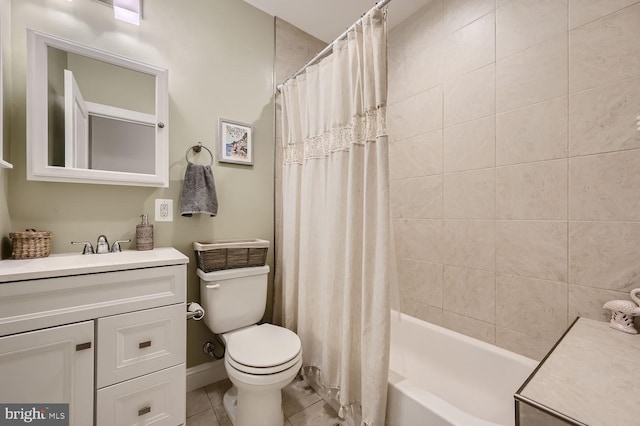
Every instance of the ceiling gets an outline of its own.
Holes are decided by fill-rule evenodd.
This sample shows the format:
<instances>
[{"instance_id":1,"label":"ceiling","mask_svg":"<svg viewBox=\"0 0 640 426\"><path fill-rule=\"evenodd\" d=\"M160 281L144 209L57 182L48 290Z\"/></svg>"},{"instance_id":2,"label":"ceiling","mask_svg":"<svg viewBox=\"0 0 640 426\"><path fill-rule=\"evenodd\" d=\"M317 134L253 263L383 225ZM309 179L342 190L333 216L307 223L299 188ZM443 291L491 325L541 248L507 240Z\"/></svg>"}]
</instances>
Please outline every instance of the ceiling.
<instances>
[{"instance_id":1,"label":"ceiling","mask_svg":"<svg viewBox=\"0 0 640 426\"><path fill-rule=\"evenodd\" d=\"M321 40L329 43L341 34L349 27L364 13L373 7L376 2L372 0L245 0L246 2L271 15L277 16ZM427 0L391 0L388 6L389 29L401 22L429 1Z\"/></svg>"}]
</instances>

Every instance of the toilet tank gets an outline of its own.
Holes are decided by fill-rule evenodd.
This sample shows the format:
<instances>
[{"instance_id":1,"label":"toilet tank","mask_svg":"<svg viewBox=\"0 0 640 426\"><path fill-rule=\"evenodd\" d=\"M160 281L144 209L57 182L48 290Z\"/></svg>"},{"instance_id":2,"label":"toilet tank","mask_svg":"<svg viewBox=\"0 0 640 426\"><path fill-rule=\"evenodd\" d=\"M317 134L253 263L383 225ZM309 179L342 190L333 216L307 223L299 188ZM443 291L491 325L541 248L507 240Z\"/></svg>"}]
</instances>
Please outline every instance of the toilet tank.
<instances>
[{"instance_id":1,"label":"toilet tank","mask_svg":"<svg viewBox=\"0 0 640 426\"><path fill-rule=\"evenodd\" d=\"M258 323L263 317L266 307L269 266L265 266L224 270L205 273L197 268L197 274L200 278L200 302L205 311L204 322L214 334L220 334Z\"/></svg>"}]
</instances>

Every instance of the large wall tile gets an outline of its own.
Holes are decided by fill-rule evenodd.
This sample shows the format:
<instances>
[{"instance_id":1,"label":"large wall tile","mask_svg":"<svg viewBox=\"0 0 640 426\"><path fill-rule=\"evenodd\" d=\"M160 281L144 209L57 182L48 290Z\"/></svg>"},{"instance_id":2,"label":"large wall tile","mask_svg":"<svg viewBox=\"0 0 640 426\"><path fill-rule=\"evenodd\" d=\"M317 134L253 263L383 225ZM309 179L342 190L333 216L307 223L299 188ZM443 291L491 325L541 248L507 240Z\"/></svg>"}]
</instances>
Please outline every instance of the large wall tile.
<instances>
[{"instance_id":1,"label":"large wall tile","mask_svg":"<svg viewBox=\"0 0 640 426\"><path fill-rule=\"evenodd\" d=\"M442 128L442 88L436 87L389 106L387 109L387 128L390 139L394 141L400 140Z\"/></svg>"},{"instance_id":2,"label":"large wall tile","mask_svg":"<svg viewBox=\"0 0 640 426\"><path fill-rule=\"evenodd\" d=\"M570 283L578 285L625 292L640 286L640 223L584 222L570 222L569 230L570 236L569 271Z\"/></svg>"},{"instance_id":3,"label":"large wall tile","mask_svg":"<svg viewBox=\"0 0 640 426\"><path fill-rule=\"evenodd\" d=\"M403 252L406 259L425 261L436 263L442 263L442 220L437 219L433 220L411 220L409 219L404 221L403 236L404 247Z\"/></svg>"},{"instance_id":4,"label":"large wall tile","mask_svg":"<svg viewBox=\"0 0 640 426\"><path fill-rule=\"evenodd\" d=\"M425 6L414 13L406 20L401 25L397 25L390 33L389 40L389 49L401 49L405 57L409 57L422 50L428 45L441 40L443 33L443 0L431 0Z\"/></svg>"},{"instance_id":5,"label":"large wall tile","mask_svg":"<svg viewBox=\"0 0 640 426\"><path fill-rule=\"evenodd\" d=\"M532 337L520 332L514 331L506 328L498 327L496 329L496 345L508 350L518 353L522 355L538 361L542 360L544 357L553 346L555 341L551 339L547 339Z\"/></svg>"},{"instance_id":6,"label":"large wall tile","mask_svg":"<svg viewBox=\"0 0 640 426\"><path fill-rule=\"evenodd\" d=\"M407 140L405 146L405 163L409 168L410 172L416 176L428 176L442 173L442 167L443 133L442 128L428 133L416 136Z\"/></svg>"},{"instance_id":7,"label":"large wall tile","mask_svg":"<svg viewBox=\"0 0 640 426\"><path fill-rule=\"evenodd\" d=\"M473 338L484 341L491 344L495 343L495 325L444 310L443 315L443 326L450 329Z\"/></svg>"},{"instance_id":8,"label":"large wall tile","mask_svg":"<svg viewBox=\"0 0 640 426\"><path fill-rule=\"evenodd\" d=\"M603 154L569 159L569 191L570 197L569 214L570 220L604 220L631 221L640 220L640 155L640 150L633 150L607 154Z\"/></svg>"},{"instance_id":9,"label":"large wall tile","mask_svg":"<svg viewBox=\"0 0 640 426\"><path fill-rule=\"evenodd\" d=\"M495 0L448 0L444 2L444 30L445 34L450 34L494 10L495 6Z\"/></svg>"},{"instance_id":10,"label":"large wall tile","mask_svg":"<svg viewBox=\"0 0 640 426\"><path fill-rule=\"evenodd\" d=\"M569 102L570 155L573 156L609 152L634 148L640 148L640 133L637 129L635 117L640 114L640 78L633 78L570 95Z\"/></svg>"},{"instance_id":11,"label":"large wall tile","mask_svg":"<svg viewBox=\"0 0 640 426\"><path fill-rule=\"evenodd\" d=\"M402 304L402 312L415 318L441 326L443 318L443 309L421 303L409 298L404 298Z\"/></svg>"},{"instance_id":12,"label":"large wall tile","mask_svg":"<svg viewBox=\"0 0 640 426\"><path fill-rule=\"evenodd\" d=\"M394 180L412 177L419 177L433 175L442 173L442 130L437 130L428 133L419 135L391 143L389 147L390 179Z\"/></svg>"},{"instance_id":13,"label":"large wall tile","mask_svg":"<svg viewBox=\"0 0 640 426\"><path fill-rule=\"evenodd\" d=\"M640 15L640 4L636 4L621 11L575 29L570 32L569 83L570 92L572 93L619 80L640 75Z\"/></svg>"},{"instance_id":14,"label":"large wall tile","mask_svg":"<svg viewBox=\"0 0 640 426\"><path fill-rule=\"evenodd\" d=\"M444 40L443 47L443 52L446 52L444 64L445 75L448 80L452 79L489 64L495 62L495 17L492 12L462 28L450 35Z\"/></svg>"},{"instance_id":15,"label":"large wall tile","mask_svg":"<svg viewBox=\"0 0 640 426\"><path fill-rule=\"evenodd\" d=\"M387 104L392 105L407 98L407 88L408 84L406 74L406 60L398 54L392 54L392 52L397 52L397 50L389 50L388 69L388 85Z\"/></svg>"},{"instance_id":16,"label":"large wall tile","mask_svg":"<svg viewBox=\"0 0 640 426\"><path fill-rule=\"evenodd\" d=\"M497 115L496 120L496 165L508 165L567 157L568 145L567 117L568 113L567 98L563 97Z\"/></svg>"},{"instance_id":17,"label":"large wall tile","mask_svg":"<svg viewBox=\"0 0 640 426\"><path fill-rule=\"evenodd\" d=\"M498 274L496 278L496 326L518 331L532 337L540 338L551 341L557 340L567 328L567 284L508 275Z\"/></svg>"},{"instance_id":18,"label":"large wall tile","mask_svg":"<svg viewBox=\"0 0 640 426\"><path fill-rule=\"evenodd\" d=\"M447 127L485 117L495 114L495 66L493 64L472 72L445 84L444 93L444 126Z\"/></svg>"},{"instance_id":19,"label":"large wall tile","mask_svg":"<svg viewBox=\"0 0 640 426\"><path fill-rule=\"evenodd\" d=\"M567 0L514 0L496 10L496 39L497 57L502 58L521 51L567 31Z\"/></svg>"},{"instance_id":20,"label":"large wall tile","mask_svg":"<svg viewBox=\"0 0 640 426\"><path fill-rule=\"evenodd\" d=\"M513 166L501 167L496 170L496 195L497 215L498 219L535 219L556 220L567 219L567 159L561 159L535 163L521 164Z\"/></svg>"},{"instance_id":21,"label":"large wall tile","mask_svg":"<svg viewBox=\"0 0 640 426\"><path fill-rule=\"evenodd\" d=\"M549 280L567 282L567 223L563 221L546 221L542 222L530 221L498 221L496 225L496 271L504 273Z\"/></svg>"},{"instance_id":22,"label":"large wall tile","mask_svg":"<svg viewBox=\"0 0 640 426\"><path fill-rule=\"evenodd\" d=\"M277 62L285 61L286 62L294 62L298 65L289 71L294 72L311 59L326 46L326 43L314 37L293 25L279 18L275 20L275 28L277 40Z\"/></svg>"},{"instance_id":23,"label":"large wall tile","mask_svg":"<svg viewBox=\"0 0 640 426\"><path fill-rule=\"evenodd\" d=\"M442 277L443 271L443 265L439 264L409 260L404 260L404 271L403 275L404 279L401 288L404 295L420 303L441 308L443 299Z\"/></svg>"},{"instance_id":24,"label":"large wall tile","mask_svg":"<svg viewBox=\"0 0 640 426\"><path fill-rule=\"evenodd\" d=\"M496 103L498 112L503 112L562 96L567 94L567 34L565 33L513 55L498 61L496 67Z\"/></svg>"},{"instance_id":25,"label":"large wall tile","mask_svg":"<svg viewBox=\"0 0 640 426\"><path fill-rule=\"evenodd\" d=\"M445 264L489 271L493 271L495 267L495 221L485 220L445 220L443 228L443 260Z\"/></svg>"},{"instance_id":26,"label":"large wall tile","mask_svg":"<svg viewBox=\"0 0 640 426\"><path fill-rule=\"evenodd\" d=\"M638 0L570 0L569 5L570 12L569 17L570 28L572 29L610 14L638 2Z\"/></svg>"},{"instance_id":27,"label":"large wall tile","mask_svg":"<svg viewBox=\"0 0 640 426\"><path fill-rule=\"evenodd\" d=\"M444 189L443 214L445 218L472 219L495 219L495 192L496 184L495 169L493 169L484 170L461 172L444 175Z\"/></svg>"},{"instance_id":28,"label":"large wall tile","mask_svg":"<svg viewBox=\"0 0 640 426\"><path fill-rule=\"evenodd\" d=\"M403 166L402 159L404 155L403 150L402 151L403 146L398 142L390 142L388 146L389 177L390 180L396 180L400 179L405 178L405 170Z\"/></svg>"},{"instance_id":29,"label":"large wall tile","mask_svg":"<svg viewBox=\"0 0 640 426\"><path fill-rule=\"evenodd\" d=\"M443 64L444 64L442 47L440 43L434 43L429 45L424 49L412 55L406 62L405 85L406 83L405 93L409 96L416 94L440 85L443 81Z\"/></svg>"},{"instance_id":30,"label":"large wall tile","mask_svg":"<svg viewBox=\"0 0 640 426\"><path fill-rule=\"evenodd\" d=\"M495 273L485 271L449 266L445 265L443 282L444 294L443 308L448 311L490 323L495 323Z\"/></svg>"},{"instance_id":31,"label":"large wall tile","mask_svg":"<svg viewBox=\"0 0 640 426\"><path fill-rule=\"evenodd\" d=\"M573 285L569 285L568 316L569 324L578 316L592 319L600 321L609 321L611 313L602 308L606 302L613 300L631 300L628 292L620 292Z\"/></svg>"},{"instance_id":32,"label":"large wall tile","mask_svg":"<svg viewBox=\"0 0 640 426\"><path fill-rule=\"evenodd\" d=\"M392 224L393 239L394 247L393 246L396 263L396 269L398 281L402 281L403 267L404 267L403 263L404 259L403 254L403 233L404 219L393 219Z\"/></svg>"},{"instance_id":33,"label":"large wall tile","mask_svg":"<svg viewBox=\"0 0 640 426\"><path fill-rule=\"evenodd\" d=\"M404 180L403 191L403 218L409 218L427 219L438 218L442 218L442 175L408 179Z\"/></svg>"},{"instance_id":34,"label":"large wall tile","mask_svg":"<svg viewBox=\"0 0 640 426\"><path fill-rule=\"evenodd\" d=\"M403 211L402 210L402 196L403 182L398 180L393 180L389 182L390 203L391 217L395 219L398 218L402 218Z\"/></svg>"},{"instance_id":35,"label":"large wall tile","mask_svg":"<svg viewBox=\"0 0 640 426\"><path fill-rule=\"evenodd\" d=\"M495 148L496 136L495 119L493 115L488 117L451 127L444 128L443 159L445 172L459 171L486 168L495 166Z\"/></svg>"}]
</instances>

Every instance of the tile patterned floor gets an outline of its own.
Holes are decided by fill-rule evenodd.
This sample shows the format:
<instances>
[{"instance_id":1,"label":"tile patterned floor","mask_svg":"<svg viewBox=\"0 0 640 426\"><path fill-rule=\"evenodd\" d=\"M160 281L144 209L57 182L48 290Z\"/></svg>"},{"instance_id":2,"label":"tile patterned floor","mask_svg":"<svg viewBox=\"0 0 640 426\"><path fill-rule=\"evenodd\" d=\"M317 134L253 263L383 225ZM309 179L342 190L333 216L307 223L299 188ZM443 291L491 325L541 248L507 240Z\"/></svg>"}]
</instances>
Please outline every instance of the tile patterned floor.
<instances>
[{"instance_id":1,"label":"tile patterned floor","mask_svg":"<svg viewBox=\"0 0 640 426\"><path fill-rule=\"evenodd\" d=\"M285 426L344 426L344 422L340 420L334 410L320 398L310 386L301 377L296 377L296 379L282 391L283 403L283 410L285 417ZM227 389L231 387L231 382L227 379L187 393L186 406L186 426L233 426L226 413L222 404L222 398Z\"/></svg>"}]
</instances>

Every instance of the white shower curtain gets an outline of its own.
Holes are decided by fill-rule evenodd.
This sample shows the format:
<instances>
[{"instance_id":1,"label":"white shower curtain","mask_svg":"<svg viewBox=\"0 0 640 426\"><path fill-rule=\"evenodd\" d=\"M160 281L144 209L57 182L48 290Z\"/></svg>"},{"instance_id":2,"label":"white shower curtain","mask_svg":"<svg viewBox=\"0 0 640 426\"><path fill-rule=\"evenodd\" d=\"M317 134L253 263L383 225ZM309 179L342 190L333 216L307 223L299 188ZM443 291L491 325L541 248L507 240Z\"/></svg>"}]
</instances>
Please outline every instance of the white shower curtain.
<instances>
[{"instance_id":1,"label":"white shower curtain","mask_svg":"<svg viewBox=\"0 0 640 426\"><path fill-rule=\"evenodd\" d=\"M281 267L282 284L277 293L282 300L276 317L285 326L297 332L302 341L305 372L311 371L324 390L338 401L341 415L371 426L384 425L389 351L389 291L392 275L388 173L388 143L385 125L387 86L387 36L385 11L375 10L365 16L345 40L334 43L333 52L318 64L307 68L305 73L285 83L282 92L282 137L283 141Z\"/></svg>"}]
</instances>

